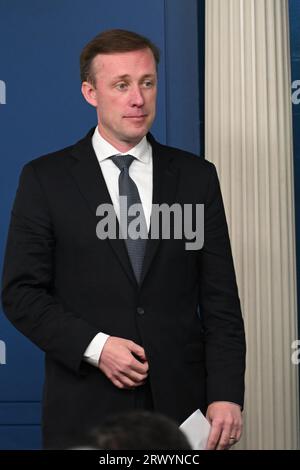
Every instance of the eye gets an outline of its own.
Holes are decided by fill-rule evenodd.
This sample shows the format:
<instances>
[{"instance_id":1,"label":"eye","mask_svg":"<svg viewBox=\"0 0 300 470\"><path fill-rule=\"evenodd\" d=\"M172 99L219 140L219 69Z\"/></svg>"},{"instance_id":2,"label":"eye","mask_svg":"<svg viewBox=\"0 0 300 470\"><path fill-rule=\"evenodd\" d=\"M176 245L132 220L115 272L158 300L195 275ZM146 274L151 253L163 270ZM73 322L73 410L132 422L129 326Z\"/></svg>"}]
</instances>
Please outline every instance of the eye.
<instances>
[{"instance_id":1,"label":"eye","mask_svg":"<svg viewBox=\"0 0 300 470\"><path fill-rule=\"evenodd\" d=\"M152 88L154 85L153 81L149 80L145 80L143 84L145 88Z\"/></svg>"},{"instance_id":2,"label":"eye","mask_svg":"<svg viewBox=\"0 0 300 470\"><path fill-rule=\"evenodd\" d=\"M116 84L116 89L120 90L118 91L123 91L127 89L128 86L127 83L123 82Z\"/></svg>"}]
</instances>

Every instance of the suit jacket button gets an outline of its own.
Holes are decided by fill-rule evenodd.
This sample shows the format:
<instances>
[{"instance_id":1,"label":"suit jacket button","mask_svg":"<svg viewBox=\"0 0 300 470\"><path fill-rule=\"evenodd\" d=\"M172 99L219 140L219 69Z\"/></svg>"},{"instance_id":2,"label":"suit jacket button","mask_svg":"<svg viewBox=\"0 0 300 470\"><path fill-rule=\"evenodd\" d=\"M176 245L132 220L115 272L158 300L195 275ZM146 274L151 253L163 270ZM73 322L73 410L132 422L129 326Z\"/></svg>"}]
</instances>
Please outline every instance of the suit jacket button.
<instances>
[{"instance_id":1,"label":"suit jacket button","mask_svg":"<svg viewBox=\"0 0 300 470\"><path fill-rule=\"evenodd\" d=\"M137 313L140 315L144 315L145 312L143 308L141 307L137 307Z\"/></svg>"}]
</instances>

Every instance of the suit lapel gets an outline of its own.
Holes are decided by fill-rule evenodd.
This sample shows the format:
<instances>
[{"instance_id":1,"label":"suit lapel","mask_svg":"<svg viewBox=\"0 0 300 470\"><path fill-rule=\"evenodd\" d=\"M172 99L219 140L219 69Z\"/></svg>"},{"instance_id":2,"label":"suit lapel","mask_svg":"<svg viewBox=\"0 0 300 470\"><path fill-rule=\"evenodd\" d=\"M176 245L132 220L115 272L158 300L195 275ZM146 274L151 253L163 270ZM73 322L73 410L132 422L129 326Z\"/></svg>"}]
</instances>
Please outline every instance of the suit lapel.
<instances>
[{"instance_id":1,"label":"suit lapel","mask_svg":"<svg viewBox=\"0 0 300 470\"><path fill-rule=\"evenodd\" d=\"M80 192L86 200L91 211L96 221L96 211L98 206L103 203L107 203L113 205L98 161L93 148L91 139L94 131L93 128L85 138L78 142L71 151L72 155L76 160L75 164L71 166L70 171L79 188ZM166 203L170 205L174 203L179 176L178 171L172 164L172 155L162 146L155 141L149 133L147 137L150 142L152 147L153 161L153 191L152 204L158 204ZM112 239L106 238L109 244L130 280L138 287L129 258L124 240L120 239ZM147 241L144 261L140 284L141 285L149 271L160 244L160 240L150 238ZM119 224L117 219L117 235L119 232Z\"/></svg>"},{"instance_id":2,"label":"suit lapel","mask_svg":"<svg viewBox=\"0 0 300 470\"><path fill-rule=\"evenodd\" d=\"M152 204L160 204L164 203L171 205L175 202L176 188L177 190L179 176L178 169L172 165L172 155L161 145L155 141L151 134L148 134L147 138L151 144L153 157L153 193ZM160 243L160 239L153 239L149 238L147 242L143 267L140 284L143 282L150 269L153 260L158 250ZM149 233L151 234L151 225Z\"/></svg>"},{"instance_id":3,"label":"suit lapel","mask_svg":"<svg viewBox=\"0 0 300 470\"><path fill-rule=\"evenodd\" d=\"M94 130L91 130L87 136L76 144L72 150L72 156L76 158L76 163L69 169L78 186L81 193L86 200L91 211L96 221L96 209L100 204L107 203L113 206L101 169L93 148L91 140ZM125 245L124 240L120 239L112 239L106 238L108 242L126 273L131 281L137 286L137 283L131 265ZM119 224L117 219L117 235L119 232ZM96 235L96 225L95 227L95 237Z\"/></svg>"}]
</instances>

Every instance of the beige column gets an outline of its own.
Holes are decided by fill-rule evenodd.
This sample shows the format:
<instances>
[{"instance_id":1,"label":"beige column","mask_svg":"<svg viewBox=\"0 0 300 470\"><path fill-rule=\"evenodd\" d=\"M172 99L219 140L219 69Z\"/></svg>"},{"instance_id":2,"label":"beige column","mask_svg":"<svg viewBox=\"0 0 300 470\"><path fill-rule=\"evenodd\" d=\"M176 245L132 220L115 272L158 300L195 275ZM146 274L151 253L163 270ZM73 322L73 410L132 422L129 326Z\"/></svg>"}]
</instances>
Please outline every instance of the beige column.
<instances>
[{"instance_id":1,"label":"beige column","mask_svg":"<svg viewBox=\"0 0 300 470\"><path fill-rule=\"evenodd\" d=\"M246 381L246 395L243 438L237 447L241 449L297 449L299 442L299 415L298 366L292 363L292 342L297 339L297 322L294 207L291 106L288 0L206 0L206 50L205 157L216 165L220 179L232 243L235 264L245 323L248 349Z\"/></svg>"}]
</instances>

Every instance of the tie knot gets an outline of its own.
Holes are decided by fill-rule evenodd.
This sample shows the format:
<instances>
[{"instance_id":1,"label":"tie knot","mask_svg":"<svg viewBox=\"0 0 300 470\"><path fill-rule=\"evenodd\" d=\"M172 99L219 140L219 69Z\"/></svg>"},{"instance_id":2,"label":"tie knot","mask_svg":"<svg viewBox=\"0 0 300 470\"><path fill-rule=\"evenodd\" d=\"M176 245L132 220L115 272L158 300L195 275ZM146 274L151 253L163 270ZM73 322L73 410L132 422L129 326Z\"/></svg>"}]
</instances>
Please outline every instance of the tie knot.
<instances>
[{"instance_id":1,"label":"tie knot","mask_svg":"<svg viewBox=\"0 0 300 470\"><path fill-rule=\"evenodd\" d=\"M111 159L117 167L121 170L126 169L128 170L135 157L129 154L127 155L115 155L109 158L111 158Z\"/></svg>"}]
</instances>

